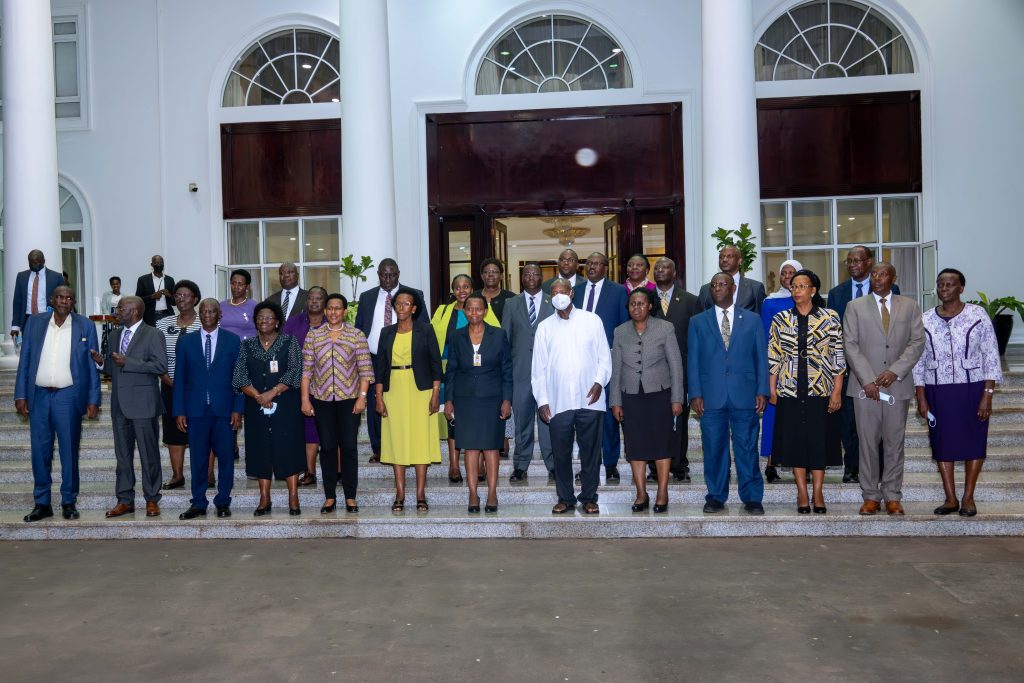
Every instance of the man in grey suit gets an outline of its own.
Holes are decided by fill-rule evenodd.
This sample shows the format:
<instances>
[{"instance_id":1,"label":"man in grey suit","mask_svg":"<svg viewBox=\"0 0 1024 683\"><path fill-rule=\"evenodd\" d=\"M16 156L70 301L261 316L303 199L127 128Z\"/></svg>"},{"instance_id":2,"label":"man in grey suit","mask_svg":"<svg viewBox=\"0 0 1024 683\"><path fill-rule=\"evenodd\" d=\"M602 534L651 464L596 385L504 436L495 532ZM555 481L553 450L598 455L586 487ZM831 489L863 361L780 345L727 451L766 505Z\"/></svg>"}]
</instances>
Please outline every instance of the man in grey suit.
<instances>
[{"instance_id":1,"label":"man in grey suit","mask_svg":"<svg viewBox=\"0 0 1024 683\"><path fill-rule=\"evenodd\" d=\"M111 335L108 353L104 356L93 349L91 357L101 371L112 378L111 409L115 447L117 504L105 513L108 519L135 512L135 498L134 449L138 443L142 472L142 480L147 516L154 517L160 514L159 502L162 477L158 439L158 418L164 409L159 387L159 377L168 371L164 335L156 328L143 324L145 305L140 297L128 296L122 298L116 310L122 328Z\"/></svg>"},{"instance_id":2,"label":"man in grey suit","mask_svg":"<svg viewBox=\"0 0 1024 683\"><path fill-rule=\"evenodd\" d=\"M901 502L901 488L904 471L905 432L909 403L915 392L912 370L924 350L925 336L920 308L914 299L893 294L892 287L896 279L895 269L890 263L878 262L871 272L871 295L856 299L847 305L844 320L846 362L852 371L846 394L856 400L854 405L859 445L859 477L864 501L859 514L868 515L878 513L884 497L888 515L905 514ZM881 468L878 450L881 441L883 454Z\"/></svg>"},{"instance_id":3,"label":"man in grey suit","mask_svg":"<svg viewBox=\"0 0 1024 683\"><path fill-rule=\"evenodd\" d=\"M740 272L740 266L742 262L742 253L739 248L733 245L727 245L719 251L719 265L720 271L732 277L736 286L733 301L734 306L739 309L747 309L760 314L762 304L766 296L764 285L760 281L747 277ZM709 283L702 286L698 296L702 310L707 310L713 307Z\"/></svg>"},{"instance_id":4,"label":"man in grey suit","mask_svg":"<svg viewBox=\"0 0 1024 683\"><path fill-rule=\"evenodd\" d=\"M501 325L508 337L512 352L513 374L513 415L515 422L515 452L513 458L514 469L509 483L524 483L533 453L534 427L536 423L542 457L549 474L549 485L554 478L554 464L548 423L537 420L537 405L532 391L531 378L534 338L537 325L554 312L549 295L541 291L541 269L537 263L528 263L523 269L521 277L523 293L506 301Z\"/></svg>"}]
</instances>

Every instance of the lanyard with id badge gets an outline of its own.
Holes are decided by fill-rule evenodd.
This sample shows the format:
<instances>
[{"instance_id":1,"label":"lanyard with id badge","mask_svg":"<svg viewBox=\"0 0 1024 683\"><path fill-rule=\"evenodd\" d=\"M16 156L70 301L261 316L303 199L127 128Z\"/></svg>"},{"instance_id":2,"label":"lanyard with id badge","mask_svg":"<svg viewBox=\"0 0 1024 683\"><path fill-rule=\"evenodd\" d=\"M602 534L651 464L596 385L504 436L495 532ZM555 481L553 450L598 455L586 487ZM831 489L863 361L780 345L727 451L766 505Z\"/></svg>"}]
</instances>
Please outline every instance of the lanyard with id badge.
<instances>
[{"instance_id":1,"label":"lanyard with id badge","mask_svg":"<svg viewBox=\"0 0 1024 683\"><path fill-rule=\"evenodd\" d=\"M272 374L279 374L279 363L275 355L269 362L269 372Z\"/></svg>"}]
</instances>

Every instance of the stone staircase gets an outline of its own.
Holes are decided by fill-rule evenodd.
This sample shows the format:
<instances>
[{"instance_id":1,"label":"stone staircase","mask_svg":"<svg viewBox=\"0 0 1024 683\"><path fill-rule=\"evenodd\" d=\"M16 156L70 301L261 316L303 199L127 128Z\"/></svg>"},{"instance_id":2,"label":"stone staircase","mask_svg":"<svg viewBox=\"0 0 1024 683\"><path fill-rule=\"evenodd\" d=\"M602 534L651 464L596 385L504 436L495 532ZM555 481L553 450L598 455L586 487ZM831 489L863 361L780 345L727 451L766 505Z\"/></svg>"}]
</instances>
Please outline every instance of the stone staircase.
<instances>
[{"instance_id":1,"label":"stone staircase","mask_svg":"<svg viewBox=\"0 0 1024 683\"><path fill-rule=\"evenodd\" d=\"M1024 534L1024 370L1010 370L995 397L989 440L989 454L976 494L980 514L975 518L936 517L931 510L943 500L940 478L929 454L927 430L912 408L908 426L906 475L903 487L906 517L860 517L857 513L861 500L859 485L841 483L841 469L827 471L825 496L829 511L826 515L797 515L795 508L795 487L790 477L765 487L765 517L752 517L742 512L734 483L726 511L713 516L701 513L705 495L699 421L690 419L689 430L692 483L670 483L670 508L668 514L631 513L634 491L627 463L620 463L621 484L600 486L601 515L550 515L556 496L537 452L525 484L510 486L511 460L500 461L498 514L468 514L466 485L448 483L446 447L442 446L443 463L428 470L429 513L416 513L412 472L408 476L406 510L396 515L389 510L394 494L391 467L368 463L369 445L364 428L360 437L359 514L335 513L321 516L322 490L319 486L300 489L302 516L287 515L287 494L282 482L273 483L274 513L259 519L250 515L258 500L256 484L245 477L244 458L236 464L231 518L179 521L178 514L189 507L189 488L163 492L161 517L149 519L143 515L141 488L137 486L137 513L114 520L105 519L103 511L114 504L114 460L107 384L103 389L103 408L97 421L84 421L80 468L79 521L69 522L59 518L28 524L21 519L33 506L28 424L13 410L13 370L0 369L0 539L130 538L453 537L522 537L547 538L739 536L943 536ZM53 496L59 502L60 462L55 456ZM171 471L164 451L165 480ZM962 487L963 471L957 467L957 481Z\"/></svg>"}]
</instances>

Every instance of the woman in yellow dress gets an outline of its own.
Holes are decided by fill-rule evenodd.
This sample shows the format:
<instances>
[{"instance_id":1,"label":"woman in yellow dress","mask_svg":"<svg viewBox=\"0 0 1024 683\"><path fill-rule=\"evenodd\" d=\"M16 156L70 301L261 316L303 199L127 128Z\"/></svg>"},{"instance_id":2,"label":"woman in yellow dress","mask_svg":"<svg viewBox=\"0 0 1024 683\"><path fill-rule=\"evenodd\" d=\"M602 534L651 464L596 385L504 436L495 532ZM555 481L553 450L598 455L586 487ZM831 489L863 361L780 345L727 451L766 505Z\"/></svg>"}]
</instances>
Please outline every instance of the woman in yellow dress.
<instances>
[{"instance_id":1,"label":"woman in yellow dress","mask_svg":"<svg viewBox=\"0 0 1024 683\"><path fill-rule=\"evenodd\" d=\"M447 366L449 334L468 325L468 320L463 310L465 302L473 290L473 284L469 275L459 274L454 277L451 284L452 300L447 304L438 308L433 315L431 322L441 354L443 371ZM449 457L449 482L458 483L463 482L459 462L459 453L455 444L455 425L448 422L443 412L439 416L439 427L441 438L447 438ZM489 304L484 317L484 323L500 328L500 323ZM479 481L485 481L486 472L481 455ZM442 405L445 400L442 395Z\"/></svg>"},{"instance_id":2,"label":"woman in yellow dress","mask_svg":"<svg viewBox=\"0 0 1024 683\"><path fill-rule=\"evenodd\" d=\"M416 503L418 512L426 512L429 508L425 493L426 475L429 464L441 462L439 424L435 414L439 412L442 366L439 349L431 329L426 323L414 323L413 318L417 307L411 293L401 292L394 297L393 305L398 324L382 328L376 357L375 378L376 411L381 415L381 463L393 465L396 489L396 497L392 507L393 512L404 511L406 467L414 465L416 476Z\"/></svg>"}]
</instances>

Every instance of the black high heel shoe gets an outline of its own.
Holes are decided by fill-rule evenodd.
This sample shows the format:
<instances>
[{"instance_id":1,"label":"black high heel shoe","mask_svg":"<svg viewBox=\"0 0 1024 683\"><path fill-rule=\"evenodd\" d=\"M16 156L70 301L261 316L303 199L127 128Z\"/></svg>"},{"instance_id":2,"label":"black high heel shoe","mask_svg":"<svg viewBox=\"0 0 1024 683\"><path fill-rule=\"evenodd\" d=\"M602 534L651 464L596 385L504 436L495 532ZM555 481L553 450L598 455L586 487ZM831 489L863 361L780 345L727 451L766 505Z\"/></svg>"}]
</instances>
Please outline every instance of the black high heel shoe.
<instances>
[{"instance_id":1,"label":"black high heel shoe","mask_svg":"<svg viewBox=\"0 0 1024 683\"><path fill-rule=\"evenodd\" d=\"M934 514L939 515L947 515L957 513L960 511L960 507L959 503L958 503L951 507L948 507L944 505L938 507L933 510Z\"/></svg>"},{"instance_id":2,"label":"black high heel shoe","mask_svg":"<svg viewBox=\"0 0 1024 683\"><path fill-rule=\"evenodd\" d=\"M320 509L320 514L328 514L335 511L337 505L336 501L327 506L326 502Z\"/></svg>"},{"instance_id":3,"label":"black high heel shoe","mask_svg":"<svg viewBox=\"0 0 1024 683\"><path fill-rule=\"evenodd\" d=\"M496 501L493 505L489 504L485 504L484 511L487 513L496 513L498 510L498 505Z\"/></svg>"},{"instance_id":4,"label":"black high heel shoe","mask_svg":"<svg viewBox=\"0 0 1024 683\"><path fill-rule=\"evenodd\" d=\"M632 512L640 512L645 511L649 509L650 503L650 499L648 494L642 503L634 503L631 508Z\"/></svg>"},{"instance_id":5,"label":"black high heel shoe","mask_svg":"<svg viewBox=\"0 0 1024 683\"><path fill-rule=\"evenodd\" d=\"M810 514L811 510L811 506L798 506L796 511L800 514Z\"/></svg>"},{"instance_id":6,"label":"black high heel shoe","mask_svg":"<svg viewBox=\"0 0 1024 683\"><path fill-rule=\"evenodd\" d=\"M820 506L820 507L815 505L812 509L815 514L823 514L827 513L827 507L825 506Z\"/></svg>"},{"instance_id":7,"label":"black high heel shoe","mask_svg":"<svg viewBox=\"0 0 1024 683\"><path fill-rule=\"evenodd\" d=\"M289 504L289 515L292 516L296 516L301 515L301 507L297 507L299 506L292 508Z\"/></svg>"},{"instance_id":8,"label":"black high heel shoe","mask_svg":"<svg viewBox=\"0 0 1024 683\"><path fill-rule=\"evenodd\" d=\"M653 512L657 514L663 513L667 512L668 508L668 500L663 504L655 503L653 506Z\"/></svg>"},{"instance_id":9,"label":"black high heel shoe","mask_svg":"<svg viewBox=\"0 0 1024 683\"><path fill-rule=\"evenodd\" d=\"M271 512L272 508L272 502L268 502L265 507L257 507L254 511L254 516L259 517L263 516Z\"/></svg>"},{"instance_id":10,"label":"black high heel shoe","mask_svg":"<svg viewBox=\"0 0 1024 683\"><path fill-rule=\"evenodd\" d=\"M467 507L467 513L480 513L481 509L478 501L476 505L469 504Z\"/></svg>"},{"instance_id":11,"label":"black high heel shoe","mask_svg":"<svg viewBox=\"0 0 1024 683\"><path fill-rule=\"evenodd\" d=\"M776 466L768 463L765 468L764 472L767 484L773 483L781 478L777 470Z\"/></svg>"},{"instance_id":12,"label":"black high heel shoe","mask_svg":"<svg viewBox=\"0 0 1024 683\"><path fill-rule=\"evenodd\" d=\"M359 512L359 508L357 504L355 505L349 505L347 502L345 505L347 514L348 513L357 513Z\"/></svg>"}]
</instances>

